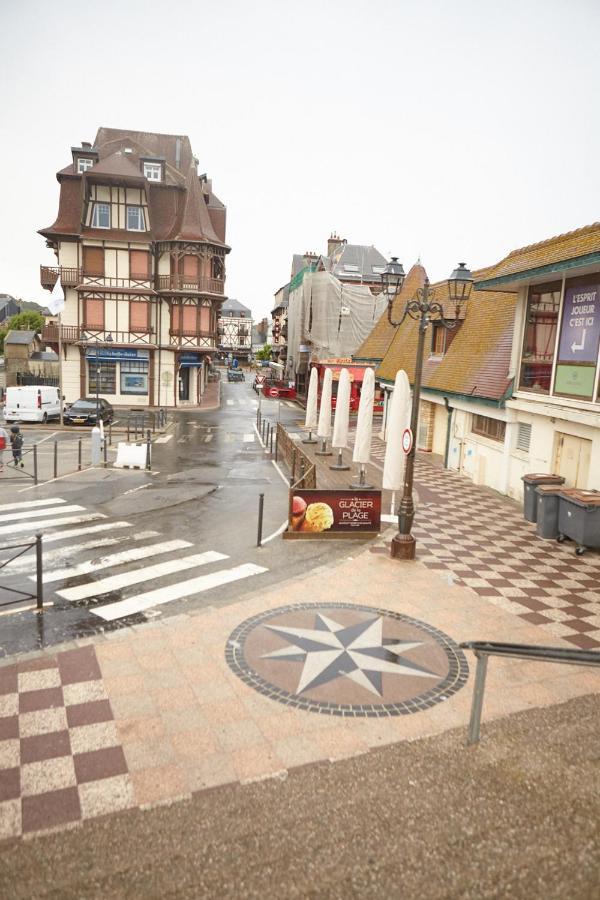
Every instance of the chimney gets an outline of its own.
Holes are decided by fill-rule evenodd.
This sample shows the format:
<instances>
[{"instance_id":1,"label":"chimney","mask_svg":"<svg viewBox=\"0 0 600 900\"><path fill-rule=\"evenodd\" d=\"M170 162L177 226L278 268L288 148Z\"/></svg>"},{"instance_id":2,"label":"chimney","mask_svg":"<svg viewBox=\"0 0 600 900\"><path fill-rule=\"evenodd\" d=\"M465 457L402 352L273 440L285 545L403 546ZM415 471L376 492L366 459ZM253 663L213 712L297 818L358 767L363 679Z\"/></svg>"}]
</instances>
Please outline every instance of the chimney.
<instances>
[{"instance_id":1,"label":"chimney","mask_svg":"<svg viewBox=\"0 0 600 900\"><path fill-rule=\"evenodd\" d=\"M327 256L331 257L337 248L341 246L345 241L338 236L336 232L332 232L328 240L327 247Z\"/></svg>"},{"instance_id":2,"label":"chimney","mask_svg":"<svg viewBox=\"0 0 600 900\"><path fill-rule=\"evenodd\" d=\"M84 141L82 141L81 144L82 149L87 150L91 149L92 146L90 142Z\"/></svg>"},{"instance_id":3,"label":"chimney","mask_svg":"<svg viewBox=\"0 0 600 900\"><path fill-rule=\"evenodd\" d=\"M181 169L181 138L176 136L175 164L177 169Z\"/></svg>"}]
</instances>

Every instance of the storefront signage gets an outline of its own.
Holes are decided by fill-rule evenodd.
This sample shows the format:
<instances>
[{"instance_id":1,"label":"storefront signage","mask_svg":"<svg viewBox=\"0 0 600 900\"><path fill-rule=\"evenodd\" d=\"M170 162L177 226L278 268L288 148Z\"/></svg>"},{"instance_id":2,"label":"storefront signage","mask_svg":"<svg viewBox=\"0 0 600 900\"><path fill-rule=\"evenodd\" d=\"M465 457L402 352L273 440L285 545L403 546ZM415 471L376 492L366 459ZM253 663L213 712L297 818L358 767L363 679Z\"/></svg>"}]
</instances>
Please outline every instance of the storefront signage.
<instances>
[{"instance_id":1,"label":"storefront signage","mask_svg":"<svg viewBox=\"0 0 600 900\"><path fill-rule=\"evenodd\" d=\"M96 359L116 361L123 360L149 360L149 350L141 350L130 348L102 347L88 346L86 350L86 359Z\"/></svg>"},{"instance_id":2,"label":"storefront signage","mask_svg":"<svg viewBox=\"0 0 600 900\"><path fill-rule=\"evenodd\" d=\"M323 490L296 490L293 495L290 527L290 531L311 534L344 534L362 532L378 533L380 529L381 509L381 491Z\"/></svg>"},{"instance_id":3,"label":"storefront signage","mask_svg":"<svg viewBox=\"0 0 600 900\"><path fill-rule=\"evenodd\" d=\"M600 283L566 287L564 301L554 389L556 393L591 399L592 397L595 372L600 342Z\"/></svg>"},{"instance_id":4,"label":"storefront signage","mask_svg":"<svg viewBox=\"0 0 600 900\"><path fill-rule=\"evenodd\" d=\"M180 367L189 367L200 366L202 365L203 357L200 355L192 353L183 353L180 357Z\"/></svg>"}]
</instances>

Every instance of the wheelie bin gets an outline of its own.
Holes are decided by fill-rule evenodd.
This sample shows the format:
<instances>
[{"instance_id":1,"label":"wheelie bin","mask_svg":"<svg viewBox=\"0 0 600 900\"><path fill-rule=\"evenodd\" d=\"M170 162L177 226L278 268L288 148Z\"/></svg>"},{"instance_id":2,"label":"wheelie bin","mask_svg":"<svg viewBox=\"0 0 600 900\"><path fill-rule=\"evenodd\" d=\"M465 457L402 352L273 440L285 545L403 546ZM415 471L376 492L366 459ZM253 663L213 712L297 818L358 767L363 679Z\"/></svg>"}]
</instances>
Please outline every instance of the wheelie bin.
<instances>
[{"instance_id":1,"label":"wheelie bin","mask_svg":"<svg viewBox=\"0 0 600 900\"><path fill-rule=\"evenodd\" d=\"M556 539L558 535L558 522L559 494L561 490L561 485L549 484L540 484L535 487L536 501L537 506L536 513L536 532L539 537L545 539Z\"/></svg>"},{"instance_id":2,"label":"wheelie bin","mask_svg":"<svg viewBox=\"0 0 600 900\"><path fill-rule=\"evenodd\" d=\"M578 544L575 551L577 555L583 554L587 548L600 548L600 492L574 489L559 492L558 527L557 539L559 542L568 537Z\"/></svg>"},{"instance_id":3,"label":"wheelie bin","mask_svg":"<svg viewBox=\"0 0 600 900\"><path fill-rule=\"evenodd\" d=\"M530 473L521 477L524 483L524 516L525 520L535 523L537 520L537 497L535 491L537 486L543 484L560 485L564 484L564 478L560 476L547 473Z\"/></svg>"}]
</instances>

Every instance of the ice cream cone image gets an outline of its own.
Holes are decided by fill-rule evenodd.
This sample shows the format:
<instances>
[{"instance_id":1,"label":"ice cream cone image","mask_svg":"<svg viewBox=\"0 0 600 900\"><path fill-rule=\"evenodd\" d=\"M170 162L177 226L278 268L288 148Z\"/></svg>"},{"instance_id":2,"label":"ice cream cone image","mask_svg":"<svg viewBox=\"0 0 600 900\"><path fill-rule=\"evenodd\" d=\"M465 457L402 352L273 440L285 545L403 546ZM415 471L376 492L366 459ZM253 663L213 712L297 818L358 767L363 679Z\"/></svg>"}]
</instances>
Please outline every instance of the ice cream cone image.
<instances>
[{"instance_id":1,"label":"ice cream cone image","mask_svg":"<svg viewBox=\"0 0 600 900\"><path fill-rule=\"evenodd\" d=\"M309 532L318 533L323 532L331 528L334 522L333 511L329 505L321 502L308 504L300 530L304 532Z\"/></svg>"},{"instance_id":2,"label":"ice cream cone image","mask_svg":"<svg viewBox=\"0 0 600 900\"><path fill-rule=\"evenodd\" d=\"M302 527L307 509L307 505L305 500L298 496L294 496L292 502L291 528L295 531L300 531Z\"/></svg>"}]
</instances>

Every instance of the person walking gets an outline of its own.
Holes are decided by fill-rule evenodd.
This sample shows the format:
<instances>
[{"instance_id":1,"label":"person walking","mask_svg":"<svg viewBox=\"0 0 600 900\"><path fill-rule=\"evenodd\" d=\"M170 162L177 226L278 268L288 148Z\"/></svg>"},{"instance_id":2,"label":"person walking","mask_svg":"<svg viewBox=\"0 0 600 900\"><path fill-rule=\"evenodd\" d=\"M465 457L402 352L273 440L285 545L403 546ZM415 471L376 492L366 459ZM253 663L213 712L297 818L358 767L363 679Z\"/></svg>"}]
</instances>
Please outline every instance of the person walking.
<instances>
[{"instance_id":1,"label":"person walking","mask_svg":"<svg viewBox=\"0 0 600 900\"><path fill-rule=\"evenodd\" d=\"M9 435L7 431L0 425L0 471L2 471L4 467L3 457L4 455L4 450L8 449L9 441Z\"/></svg>"},{"instance_id":2,"label":"person walking","mask_svg":"<svg viewBox=\"0 0 600 900\"><path fill-rule=\"evenodd\" d=\"M14 466L23 468L24 464L22 458L23 438L19 426L11 426L11 433L10 440L13 457Z\"/></svg>"}]
</instances>

